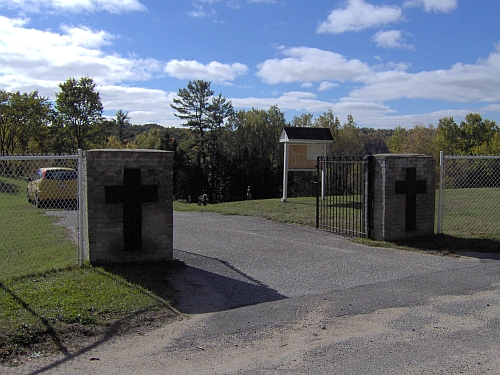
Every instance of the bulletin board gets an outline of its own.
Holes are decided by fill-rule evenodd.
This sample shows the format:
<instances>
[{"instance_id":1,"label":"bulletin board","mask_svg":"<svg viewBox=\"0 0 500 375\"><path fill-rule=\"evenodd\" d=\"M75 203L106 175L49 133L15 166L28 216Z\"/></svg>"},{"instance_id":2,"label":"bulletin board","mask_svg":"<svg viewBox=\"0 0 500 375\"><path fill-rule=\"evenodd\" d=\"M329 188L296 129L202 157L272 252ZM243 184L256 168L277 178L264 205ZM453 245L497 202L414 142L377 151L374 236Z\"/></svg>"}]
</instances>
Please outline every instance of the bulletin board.
<instances>
[{"instance_id":1,"label":"bulletin board","mask_svg":"<svg viewBox=\"0 0 500 375\"><path fill-rule=\"evenodd\" d=\"M317 158L319 156L324 156L325 150L324 144L289 144L288 161L288 170L293 171L312 171L316 170Z\"/></svg>"}]
</instances>

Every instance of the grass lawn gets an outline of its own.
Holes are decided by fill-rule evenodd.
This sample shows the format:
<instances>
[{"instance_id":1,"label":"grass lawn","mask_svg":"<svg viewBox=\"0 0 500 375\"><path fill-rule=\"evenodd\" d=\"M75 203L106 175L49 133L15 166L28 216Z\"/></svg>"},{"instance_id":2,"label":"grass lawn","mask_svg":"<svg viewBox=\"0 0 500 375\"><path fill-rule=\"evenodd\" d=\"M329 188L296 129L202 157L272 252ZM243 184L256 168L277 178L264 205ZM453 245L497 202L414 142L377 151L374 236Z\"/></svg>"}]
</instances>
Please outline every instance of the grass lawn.
<instances>
[{"instance_id":1,"label":"grass lawn","mask_svg":"<svg viewBox=\"0 0 500 375\"><path fill-rule=\"evenodd\" d=\"M143 266L139 271L135 265L94 267L89 266L81 268L77 266L77 246L68 239L66 228L55 226L53 222L55 218L44 215L44 211L28 204L25 193L26 185L25 181L0 178L0 267L0 362L11 362L22 356L28 356L50 351L63 351L89 341L98 340L120 330L126 331L128 327L136 325L141 319L146 321L172 319L175 315L168 302L172 292L166 277L170 264L157 263ZM162 285L163 295L153 294L146 288L152 283Z\"/></svg>"},{"instance_id":2,"label":"grass lawn","mask_svg":"<svg viewBox=\"0 0 500 375\"><path fill-rule=\"evenodd\" d=\"M189 204L180 202L174 202L174 211L188 211L211 212L227 215L238 215L259 217L282 223L290 223L314 227L316 226L316 198L305 197L303 198L289 198L287 202L281 202L281 199L251 200L218 204L209 204L205 206L194 203Z\"/></svg>"},{"instance_id":3,"label":"grass lawn","mask_svg":"<svg viewBox=\"0 0 500 375\"><path fill-rule=\"evenodd\" d=\"M44 210L38 210L32 205L28 204L24 191L26 187L22 186L15 194L2 193L1 187L6 185L6 179L0 179L0 229L0 264L1 270L0 281L13 277L42 272L52 269L65 268L76 265L77 259L74 255L77 251L77 246L66 239L66 228L54 226L53 222L57 218L50 218L44 215ZM10 186L25 185L22 181L11 181Z\"/></svg>"},{"instance_id":4,"label":"grass lawn","mask_svg":"<svg viewBox=\"0 0 500 375\"><path fill-rule=\"evenodd\" d=\"M500 237L500 188L470 188L466 189L444 189L444 212L443 233L460 235L470 237L487 236Z\"/></svg>"}]
</instances>

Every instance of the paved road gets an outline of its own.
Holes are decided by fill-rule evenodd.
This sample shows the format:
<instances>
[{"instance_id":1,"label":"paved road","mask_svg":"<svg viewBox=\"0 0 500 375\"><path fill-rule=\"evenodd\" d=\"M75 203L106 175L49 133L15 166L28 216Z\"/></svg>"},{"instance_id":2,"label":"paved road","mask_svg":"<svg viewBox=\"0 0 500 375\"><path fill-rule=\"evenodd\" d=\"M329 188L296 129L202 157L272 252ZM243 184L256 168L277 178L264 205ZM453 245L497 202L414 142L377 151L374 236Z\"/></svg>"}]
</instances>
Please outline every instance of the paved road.
<instances>
[{"instance_id":1,"label":"paved road","mask_svg":"<svg viewBox=\"0 0 500 375\"><path fill-rule=\"evenodd\" d=\"M208 306L194 301L192 306L184 306L183 301L177 308L186 313L195 313L222 310L265 301L349 290L361 286L379 284L411 277L439 272L472 268L478 265L477 259L435 256L414 252L368 247L355 244L345 238L310 228L281 224L251 217L220 216L216 214L175 213L174 257L193 266L179 275L181 289L193 272L196 286L191 292L203 297L218 295L218 300L224 303L219 306Z\"/></svg>"},{"instance_id":2,"label":"paved road","mask_svg":"<svg viewBox=\"0 0 500 375\"><path fill-rule=\"evenodd\" d=\"M330 234L292 225L281 225L262 219L194 213L174 213L174 257L186 261L187 267L176 271L171 279L180 291L177 308L191 317L145 334L112 339L97 347L70 358L44 358L18 368L9 373L190 374L458 374L500 374L500 263L496 256L438 256L398 250L366 247Z\"/></svg>"}]
</instances>

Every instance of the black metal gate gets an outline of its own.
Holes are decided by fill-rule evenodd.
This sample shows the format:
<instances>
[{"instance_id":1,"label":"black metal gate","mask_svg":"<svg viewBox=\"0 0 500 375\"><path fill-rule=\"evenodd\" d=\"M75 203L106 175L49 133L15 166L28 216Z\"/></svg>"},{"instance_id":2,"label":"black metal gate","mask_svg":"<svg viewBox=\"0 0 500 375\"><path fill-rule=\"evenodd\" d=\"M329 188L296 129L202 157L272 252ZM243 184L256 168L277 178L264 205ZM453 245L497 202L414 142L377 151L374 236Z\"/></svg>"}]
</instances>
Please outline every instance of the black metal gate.
<instances>
[{"instance_id":1,"label":"black metal gate","mask_svg":"<svg viewBox=\"0 0 500 375\"><path fill-rule=\"evenodd\" d=\"M371 185L372 156L357 157L334 158L328 157L318 157L317 164L317 187L316 228L342 234L365 237L371 237Z\"/></svg>"}]
</instances>

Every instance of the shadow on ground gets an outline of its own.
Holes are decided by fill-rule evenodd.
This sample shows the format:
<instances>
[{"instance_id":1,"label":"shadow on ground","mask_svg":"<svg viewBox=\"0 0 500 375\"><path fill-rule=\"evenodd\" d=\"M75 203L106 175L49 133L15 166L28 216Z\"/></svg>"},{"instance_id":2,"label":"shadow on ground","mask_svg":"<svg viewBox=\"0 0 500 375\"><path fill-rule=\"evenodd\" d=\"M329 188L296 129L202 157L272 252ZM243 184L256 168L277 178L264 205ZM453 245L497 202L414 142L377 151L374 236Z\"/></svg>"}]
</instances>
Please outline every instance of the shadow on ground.
<instances>
[{"instance_id":1,"label":"shadow on ground","mask_svg":"<svg viewBox=\"0 0 500 375\"><path fill-rule=\"evenodd\" d=\"M425 236L404 240L394 241L393 243L398 246L409 247L425 251L435 251L445 253L461 253L465 252L474 256L474 253L478 258L485 259L489 257L497 260L500 253L500 238L495 237L489 238L482 238L478 237L472 238L459 237L442 234L438 235Z\"/></svg>"},{"instance_id":2,"label":"shadow on ground","mask_svg":"<svg viewBox=\"0 0 500 375\"><path fill-rule=\"evenodd\" d=\"M101 265L106 271L122 277L128 281L149 291L161 299L167 301L177 310L185 314L195 314L222 311L287 298L281 294L249 276L222 260L176 250L176 255L181 255L182 260L177 259L172 261L144 263L123 265Z\"/></svg>"}]
</instances>

